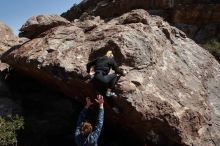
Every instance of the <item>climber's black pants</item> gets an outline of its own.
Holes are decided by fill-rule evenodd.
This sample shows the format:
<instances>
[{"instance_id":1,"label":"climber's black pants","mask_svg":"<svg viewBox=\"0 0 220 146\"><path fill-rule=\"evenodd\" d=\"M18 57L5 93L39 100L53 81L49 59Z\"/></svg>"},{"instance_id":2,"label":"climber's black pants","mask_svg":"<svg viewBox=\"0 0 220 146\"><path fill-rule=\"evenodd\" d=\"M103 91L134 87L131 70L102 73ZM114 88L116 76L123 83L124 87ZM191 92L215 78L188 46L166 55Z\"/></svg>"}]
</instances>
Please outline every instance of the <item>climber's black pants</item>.
<instances>
[{"instance_id":1,"label":"climber's black pants","mask_svg":"<svg viewBox=\"0 0 220 146\"><path fill-rule=\"evenodd\" d=\"M101 71L96 71L95 75L92 81L93 83L93 85L98 95L99 94L100 94L104 96L105 98L106 91L108 88L113 89L114 89L115 85L119 79L121 77L116 75L118 74L115 74L115 73L107 75L105 72ZM112 108L114 105L112 97L106 97L105 100L107 100L108 103Z\"/></svg>"},{"instance_id":2,"label":"climber's black pants","mask_svg":"<svg viewBox=\"0 0 220 146\"><path fill-rule=\"evenodd\" d=\"M113 89L119 78L117 75L118 74L113 73L113 74L106 75L105 72L101 71L96 71L94 78L94 80L104 87L106 89L108 88Z\"/></svg>"}]
</instances>

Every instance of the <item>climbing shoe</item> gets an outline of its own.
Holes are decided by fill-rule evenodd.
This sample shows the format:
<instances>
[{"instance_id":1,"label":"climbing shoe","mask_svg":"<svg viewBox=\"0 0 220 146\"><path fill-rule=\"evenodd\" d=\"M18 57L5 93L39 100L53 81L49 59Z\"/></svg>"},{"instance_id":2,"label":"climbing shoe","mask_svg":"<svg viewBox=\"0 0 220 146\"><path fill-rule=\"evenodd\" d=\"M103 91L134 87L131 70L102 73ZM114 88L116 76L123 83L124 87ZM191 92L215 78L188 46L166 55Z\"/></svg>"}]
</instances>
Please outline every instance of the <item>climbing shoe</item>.
<instances>
[{"instance_id":1,"label":"climbing shoe","mask_svg":"<svg viewBox=\"0 0 220 146\"><path fill-rule=\"evenodd\" d=\"M117 95L113 92L108 91L107 93L106 91L106 97L117 97Z\"/></svg>"}]
</instances>

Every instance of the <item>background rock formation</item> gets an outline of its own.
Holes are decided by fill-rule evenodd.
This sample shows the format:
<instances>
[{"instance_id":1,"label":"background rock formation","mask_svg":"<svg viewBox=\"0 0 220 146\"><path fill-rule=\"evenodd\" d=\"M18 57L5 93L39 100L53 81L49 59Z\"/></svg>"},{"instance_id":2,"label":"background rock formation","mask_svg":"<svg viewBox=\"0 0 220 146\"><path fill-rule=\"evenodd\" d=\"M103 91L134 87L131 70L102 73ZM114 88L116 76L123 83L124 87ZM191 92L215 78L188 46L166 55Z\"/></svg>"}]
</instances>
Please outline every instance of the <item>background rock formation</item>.
<instances>
[{"instance_id":1,"label":"background rock formation","mask_svg":"<svg viewBox=\"0 0 220 146\"><path fill-rule=\"evenodd\" d=\"M10 28L4 24L5 23L0 22L0 39L1 37L0 42L0 55L1 57L2 53L6 51L12 47L19 44L19 38L15 36ZM2 71L8 67L7 64L3 63L0 62L0 71Z\"/></svg>"},{"instance_id":2,"label":"background rock formation","mask_svg":"<svg viewBox=\"0 0 220 146\"><path fill-rule=\"evenodd\" d=\"M185 32L189 37L200 43L203 43L208 40L212 37L217 37L220 41L220 2L217 0L137 0L84 0L78 5L74 6L69 10L61 15L71 21L77 18L86 13L93 15L101 16L101 18L109 18L118 16L122 14L131 10L139 8L147 10L152 14L159 15L165 18L169 22Z\"/></svg>"},{"instance_id":3,"label":"background rock formation","mask_svg":"<svg viewBox=\"0 0 220 146\"><path fill-rule=\"evenodd\" d=\"M39 16L34 16L28 19L26 23L21 27L19 35L20 37L24 37L32 39L35 37L36 37L43 32L51 28L61 25L65 25L70 23L70 22L63 18L57 15L37 15Z\"/></svg>"},{"instance_id":4,"label":"background rock formation","mask_svg":"<svg viewBox=\"0 0 220 146\"><path fill-rule=\"evenodd\" d=\"M1 46L0 51L2 52L0 52L1 54L5 51L14 46L17 44L18 44L18 37L15 36L10 28L4 24L5 23L0 22L0 38L1 36L0 44L0 48Z\"/></svg>"},{"instance_id":5,"label":"background rock formation","mask_svg":"<svg viewBox=\"0 0 220 146\"><path fill-rule=\"evenodd\" d=\"M63 26L57 26L46 31L41 35L25 43L19 47L8 51L2 56L2 60L19 70L63 92L64 94L75 98L75 100L81 101L86 96L94 96L94 91L86 76L86 70L85 66L88 61L102 55L107 51L108 47L112 47L116 60L123 68L129 72L125 77L122 77L117 85L118 92L120 96L117 101L117 105L120 109L120 115L114 116L109 110L107 114L110 123L115 123L121 126L125 130L137 136L141 144L150 143L160 145L176 145L217 146L220 142L220 129L219 125L220 121L220 96L219 92L220 84L220 65L213 57L213 56L196 44L181 31L176 28L171 26L161 18L157 16L152 16L143 10L135 10L105 22L98 17L86 17L80 20L76 19L71 24Z\"/></svg>"}]
</instances>

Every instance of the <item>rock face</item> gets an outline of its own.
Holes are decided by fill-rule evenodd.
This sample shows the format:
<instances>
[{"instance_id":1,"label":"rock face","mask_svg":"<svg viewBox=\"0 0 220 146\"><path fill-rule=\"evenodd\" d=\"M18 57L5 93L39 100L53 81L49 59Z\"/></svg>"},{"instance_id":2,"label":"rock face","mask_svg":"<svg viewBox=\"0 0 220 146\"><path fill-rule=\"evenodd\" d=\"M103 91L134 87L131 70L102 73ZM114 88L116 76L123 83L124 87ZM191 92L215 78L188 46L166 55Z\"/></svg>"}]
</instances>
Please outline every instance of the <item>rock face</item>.
<instances>
[{"instance_id":1,"label":"rock face","mask_svg":"<svg viewBox=\"0 0 220 146\"><path fill-rule=\"evenodd\" d=\"M39 37L27 42L17 49L12 49L3 54L1 59L5 62L43 82L50 84L67 95L75 98L76 100L80 101L87 96L94 96L94 91L87 77L85 65L88 61L105 54L109 47L112 47L116 60L121 67L129 72L128 74L120 79L117 85L118 94L117 105L121 112L115 119L107 117L138 137L142 144L150 142L157 145L206 146L217 146L220 142L220 104L220 65L208 52L197 45L182 32L176 28L171 26L161 18L157 16L152 16L143 10L135 10L106 22L97 17L93 17L82 20L76 20L68 26L58 26L47 31ZM111 111L107 111L106 117L111 115Z\"/></svg>"},{"instance_id":2,"label":"rock face","mask_svg":"<svg viewBox=\"0 0 220 146\"><path fill-rule=\"evenodd\" d=\"M34 16L28 19L28 21L21 27L20 31L21 31L19 35L20 37L24 37L32 39L35 37L36 37L43 32L53 27L57 27L56 26L69 24L69 21L68 21L62 17L61 17L57 15L40 15L38 16Z\"/></svg>"},{"instance_id":3,"label":"rock face","mask_svg":"<svg viewBox=\"0 0 220 146\"><path fill-rule=\"evenodd\" d=\"M1 37L0 42L0 55L1 57L2 53L6 51L10 48L14 46L19 44L19 40L18 37L15 36L9 27L4 24L5 23L0 22L0 39ZM2 71L9 66L6 65L8 64L3 63L0 63L0 71Z\"/></svg>"},{"instance_id":4,"label":"rock face","mask_svg":"<svg viewBox=\"0 0 220 146\"><path fill-rule=\"evenodd\" d=\"M220 39L219 33L220 34L220 2L216 0L167 0L112 0L83 0L80 4L73 7L68 11L62 14L62 16L69 20L73 20L81 16L84 12L89 13L93 15L101 16L103 18L109 18L117 16L134 9L141 8L147 10L152 14L159 15L163 17L168 21L182 30L190 37L199 42L203 42L212 37L217 37ZM211 23L212 25L211 31L206 29ZM198 37L201 36L201 32L206 33L202 35L204 37Z\"/></svg>"}]
</instances>

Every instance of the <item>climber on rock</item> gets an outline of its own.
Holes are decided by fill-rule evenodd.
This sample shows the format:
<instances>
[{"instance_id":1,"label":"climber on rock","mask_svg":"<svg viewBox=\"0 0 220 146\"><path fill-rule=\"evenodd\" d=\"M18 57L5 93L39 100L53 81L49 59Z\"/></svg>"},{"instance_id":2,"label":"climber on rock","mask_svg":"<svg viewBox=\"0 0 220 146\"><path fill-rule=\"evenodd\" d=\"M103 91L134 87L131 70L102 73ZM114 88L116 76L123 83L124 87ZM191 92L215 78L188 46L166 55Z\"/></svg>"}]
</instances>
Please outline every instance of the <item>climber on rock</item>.
<instances>
[{"instance_id":1,"label":"climber on rock","mask_svg":"<svg viewBox=\"0 0 220 146\"><path fill-rule=\"evenodd\" d=\"M103 96L99 95L96 96L98 97L94 100L99 104L99 110L97 120L93 131L93 127L89 122L85 121L86 115L87 112L89 107L93 104L88 96L86 99L86 104L84 108L81 112L78 119L77 124L77 125L75 133L75 141L77 145L78 146L98 146L98 139L100 135L102 129L104 118L104 101Z\"/></svg>"},{"instance_id":2,"label":"climber on rock","mask_svg":"<svg viewBox=\"0 0 220 146\"><path fill-rule=\"evenodd\" d=\"M90 69L93 65L94 67L95 74L93 79L95 84L99 84L103 87L104 87L105 96L108 97L112 97L110 96L117 97L116 93L111 90L114 89L115 84L116 84L120 77L120 75L124 75L123 76L127 73L124 71L119 69L119 68L116 62L113 57L114 57L112 51L108 50L105 56L99 57L92 61L87 64L87 73L90 73ZM116 72L112 74L109 74L111 68L112 69ZM98 87L96 89L96 85L95 86L96 90Z\"/></svg>"}]
</instances>

